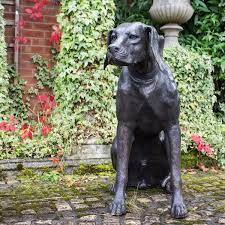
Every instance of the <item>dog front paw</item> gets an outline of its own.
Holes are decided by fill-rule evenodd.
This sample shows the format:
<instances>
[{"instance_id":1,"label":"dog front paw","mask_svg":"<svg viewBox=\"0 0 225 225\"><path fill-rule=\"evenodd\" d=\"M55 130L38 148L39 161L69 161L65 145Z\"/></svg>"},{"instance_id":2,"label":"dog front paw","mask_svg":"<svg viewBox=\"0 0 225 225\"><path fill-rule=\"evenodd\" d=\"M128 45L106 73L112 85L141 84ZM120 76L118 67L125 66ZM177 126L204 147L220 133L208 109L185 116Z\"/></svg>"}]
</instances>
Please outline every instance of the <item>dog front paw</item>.
<instances>
[{"instance_id":1,"label":"dog front paw","mask_svg":"<svg viewBox=\"0 0 225 225\"><path fill-rule=\"evenodd\" d=\"M109 207L111 215L116 216L118 216L126 214L126 209L125 205L124 200L114 200L110 205Z\"/></svg>"},{"instance_id":2,"label":"dog front paw","mask_svg":"<svg viewBox=\"0 0 225 225\"><path fill-rule=\"evenodd\" d=\"M183 202L183 201L179 202L173 202L171 208L171 216L176 219L181 219L187 217L187 209L184 203Z\"/></svg>"}]
</instances>

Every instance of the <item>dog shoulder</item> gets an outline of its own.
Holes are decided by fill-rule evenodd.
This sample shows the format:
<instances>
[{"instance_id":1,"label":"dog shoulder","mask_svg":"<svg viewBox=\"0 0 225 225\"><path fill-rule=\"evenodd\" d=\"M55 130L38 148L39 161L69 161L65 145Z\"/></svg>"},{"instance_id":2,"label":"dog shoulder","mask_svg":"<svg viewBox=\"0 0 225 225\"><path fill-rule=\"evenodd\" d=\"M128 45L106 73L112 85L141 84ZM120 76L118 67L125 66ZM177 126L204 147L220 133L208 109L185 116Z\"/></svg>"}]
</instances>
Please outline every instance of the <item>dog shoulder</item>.
<instances>
[{"instance_id":1,"label":"dog shoulder","mask_svg":"<svg viewBox=\"0 0 225 225\"><path fill-rule=\"evenodd\" d=\"M170 108L179 107L180 97L179 99L179 94L178 92L176 83L171 72L168 67L168 69L162 73L163 81L162 83L163 87L161 85L161 91L162 101Z\"/></svg>"},{"instance_id":2,"label":"dog shoulder","mask_svg":"<svg viewBox=\"0 0 225 225\"><path fill-rule=\"evenodd\" d=\"M166 71L165 69L163 76L164 74L164 78L166 82L165 82L166 84L166 88L169 94L174 95L178 95L177 86L175 81L173 75L168 66L166 66Z\"/></svg>"},{"instance_id":3,"label":"dog shoulder","mask_svg":"<svg viewBox=\"0 0 225 225\"><path fill-rule=\"evenodd\" d=\"M123 92L127 92L131 91L131 84L128 73L130 72L128 71L127 67L123 67L122 70L122 72L119 79L118 86L118 90Z\"/></svg>"}]
</instances>

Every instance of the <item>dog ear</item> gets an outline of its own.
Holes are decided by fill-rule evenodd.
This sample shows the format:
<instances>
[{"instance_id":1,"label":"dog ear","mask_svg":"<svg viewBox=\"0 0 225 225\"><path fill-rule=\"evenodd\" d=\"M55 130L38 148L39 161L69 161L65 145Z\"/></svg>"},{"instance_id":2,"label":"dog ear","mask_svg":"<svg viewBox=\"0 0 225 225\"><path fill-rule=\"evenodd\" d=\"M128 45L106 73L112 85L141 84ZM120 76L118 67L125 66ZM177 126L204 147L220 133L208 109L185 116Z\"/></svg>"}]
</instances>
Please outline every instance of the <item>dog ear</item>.
<instances>
[{"instance_id":1,"label":"dog ear","mask_svg":"<svg viewBox=\"0 0 225 225\"><path fill-rule=\"evenodd\" d=\"M160 35L159 38L159 52L161 57L163 57L163 53L164 45L165 41L164 36Z\"/></svg>"},{"instance_id":2,"label":"dog ear","mask_svg":"<svg viewBox=\"0 0 225 225\"><path fill-rule=\"evenodd\" d=\"M107 49L108 47L111 43L111 37L113 30L111 30L108 32L107 45ZM104 63L104 71L107 66L109 62L108 55L108 53L106 53L106 55Z\"/></svg>"},{"instance_id":3,"label":"dog ear","mask_svg":"<svg viewBox=\"0 0 225 225\"><path fill-rule=\"evenodd\" d=\"M163 56L164 41L164 37L159 35L155 28L152 26L146 26L148 32L149 40L149 53L151 56L152 54L155 59L160 69L160 70L164 70L164 63L162 58Z\"/></svg>"}]
</instances>

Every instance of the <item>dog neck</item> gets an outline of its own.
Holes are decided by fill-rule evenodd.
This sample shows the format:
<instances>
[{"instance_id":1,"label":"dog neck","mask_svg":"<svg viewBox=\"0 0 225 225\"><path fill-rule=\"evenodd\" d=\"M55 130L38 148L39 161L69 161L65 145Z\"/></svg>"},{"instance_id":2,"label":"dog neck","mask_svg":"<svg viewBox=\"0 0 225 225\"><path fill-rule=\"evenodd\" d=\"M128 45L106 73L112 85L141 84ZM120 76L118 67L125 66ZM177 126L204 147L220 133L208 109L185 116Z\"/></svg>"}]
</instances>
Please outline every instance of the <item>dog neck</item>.
<instances>
[{"instance_id":1,"label":"dog neck","mask_svg":"<svg viewBox=\"0 0 225 225\"><path fill-rule=\"evenodd\" d=\"M153 80L156 75L156 70L157 72L158 67L156 63L152 63L148 60L149 61L144 61L136 64L132 64L128 66L128 70L131 76L135 79L140 80L144 82L149 80Z\"/></svg>"}]
</instances>

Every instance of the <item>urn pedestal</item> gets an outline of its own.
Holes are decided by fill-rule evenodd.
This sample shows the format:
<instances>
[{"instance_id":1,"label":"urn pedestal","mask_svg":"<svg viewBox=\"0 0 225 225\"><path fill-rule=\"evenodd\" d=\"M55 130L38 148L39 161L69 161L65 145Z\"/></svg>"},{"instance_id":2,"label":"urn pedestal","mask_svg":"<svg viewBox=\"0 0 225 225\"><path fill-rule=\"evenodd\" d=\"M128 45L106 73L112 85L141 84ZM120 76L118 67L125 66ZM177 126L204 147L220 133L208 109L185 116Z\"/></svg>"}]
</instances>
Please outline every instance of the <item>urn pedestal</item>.
<instances>
[{"instance_id":1,"label":"urn pedestal","mask_svg":"<svg viewBox=\"0 0 225 225\"><path fill-rule=\"evenodd\" d=\"M153 0L153 4L149 11L150 13L151 18L156 22L163 25L160 29L164 32L165 36L165 47L168 47L174 45L179 45L178 39L179 35L179 32L183 30L183 29L180 25L188 21L192 16L194 11L190 3L190 0Z\"/></svg>"}]
</instances>

